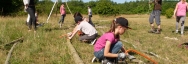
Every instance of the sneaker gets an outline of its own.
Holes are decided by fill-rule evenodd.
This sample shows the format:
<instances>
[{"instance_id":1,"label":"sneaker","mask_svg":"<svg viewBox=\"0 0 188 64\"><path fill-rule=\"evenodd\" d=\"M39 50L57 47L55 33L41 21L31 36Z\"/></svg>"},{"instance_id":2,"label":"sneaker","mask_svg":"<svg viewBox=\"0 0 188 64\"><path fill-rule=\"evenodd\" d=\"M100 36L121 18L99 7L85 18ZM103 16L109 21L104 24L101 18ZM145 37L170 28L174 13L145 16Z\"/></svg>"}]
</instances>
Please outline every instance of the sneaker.
<instances>
[{"instance_id":1,"label":"sneaker","mask_svg":"<svg viewBox=\"0 0 188 64\"><path fill-rule=\"evenodd\" d=\"M93 57L92 62L93 64L95 62L97 58L95 57Z\"/></svg>"},{"instance_id":2,"label":"sneaker","mask_svg":"<svg viewBox=\"0 0 188 64\"><path fill-rule=\"evenodd\" d=\"M101 62L101 64L113 64L113 63L106 59L103 59Z\"/></svg>"},{"instance_id":3,"label":"sneaker","mask_svg":"<svg viewBox=\"0 0 188 64\"><path fill-rule=\"evenodd\" d=\"M176 30L175 32L177 35L178 31L178 30Z\"/></svg>"},{"instance_id":4,"label":"sneaker","mask_svg":"<svg viewBox=\"0 0 188 64\"><path fill-rule=\"evenodd\" d=\"M160 31L156 31L155 34L160 34Z\"/></svg>"},{"instance_id":5,"label":"sneaker","mask_svg":"<svg viewBox=\"0 0 188 64\"><path fill-rule=\"evenodd\" d=\"M181 32L181 35L183 35L183 32Z\"/></svg>"},{"instance_id":6,"label":"sneaker","mask_svg":"<svg viewBox=\"0 0 188 64\"><path fill-rule=\"evenodd\" d=\"M60 27L61 29L62 27L61 23L60 25L59 23Z\"/></svg>"},{"instance_id":7,"label":"sneaker","mask_svg":"<svg viewBox=\"0 0 188 64\"><path fill-rule=\"evenodd\" d=\"M148 33L155 33L155 31L153 30L149 30Z\"/></svg>"},{"instance_id":8,"label":"sneaker","mask_svg":"<svg viewBox=\"0 0 188 64\"><path fill-rule=\"evenodd\" d=\"M90 45L94 45L96 41L96 39L93 40L93 42L92 40Z\"/></svg>"}]
</instances>

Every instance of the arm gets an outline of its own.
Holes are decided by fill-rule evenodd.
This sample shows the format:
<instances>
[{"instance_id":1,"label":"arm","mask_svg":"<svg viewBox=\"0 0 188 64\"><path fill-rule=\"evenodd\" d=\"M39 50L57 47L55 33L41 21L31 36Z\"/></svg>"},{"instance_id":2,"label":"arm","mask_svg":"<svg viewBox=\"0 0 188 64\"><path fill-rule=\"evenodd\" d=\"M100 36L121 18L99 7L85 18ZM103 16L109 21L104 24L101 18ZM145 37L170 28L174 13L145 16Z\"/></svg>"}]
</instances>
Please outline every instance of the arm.
<instances>
[{"instance_id":1,"label":"arm","mask_svg":"<svg viewBox=\"0 0 188 64\"><path fill-rule=\"evenodd\" d=\"M78 24L73 30L71 35L70 35L69 39L73 39L71 38L75 36L74 35L78 32L77 27L78 29Z\"/></svg>"},{"instance_id":2,"label":"arm","mask_svg":"<svg viewBox=\"0 0 188 64\"><path fill-rule=\"evenodd\" d=\"M111 42L110 41L106 41L106 43L104 51L104 56L107 57L118 57L118 54L113 54L109 52L111 44Z\"/></svg>"},{"instance_id":3,"label":"arm","mask_svg":"<svg viewBox=\"0 0 188 64\"><path fill-rule=\"evenodd\" d=\"M176 5L173 16L175 18L178 6L177 7L177 3Z\"/></svg>"},{"instance_id":4,"label":"arm","mask_svg":"<svg viewBox=\"0 0 188 64\"><path fill-rule=\"evenodd\" d=\"M88 16L90 13L89 8L88 10Z\"/></svg>"},{"instance_id":5,"label":"arm","mask_svg":"<svg viewBox=\"0 0 188 64\"><path fill-rule=\"evenodd\" d=\"M62 10L62 8L61 10L62 6L60 6L60 15Z\"/></svg>"}]
</instances>

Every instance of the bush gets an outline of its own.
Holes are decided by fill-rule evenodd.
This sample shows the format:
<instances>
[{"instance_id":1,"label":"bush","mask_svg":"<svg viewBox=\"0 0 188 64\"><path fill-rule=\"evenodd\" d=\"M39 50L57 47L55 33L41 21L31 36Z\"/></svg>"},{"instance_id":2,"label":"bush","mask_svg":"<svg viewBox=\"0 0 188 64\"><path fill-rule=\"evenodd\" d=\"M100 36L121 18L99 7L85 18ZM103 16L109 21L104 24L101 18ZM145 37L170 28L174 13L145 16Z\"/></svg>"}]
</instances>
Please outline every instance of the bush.
<instances>
[{"instance_id":1,"label":"bush","mask_svg":"<svg viewBox=\"0 0 188 64\"><path fill-rule=\"evenodd\" d=\"M174 10L173 8L170 8L165 11L166 13L165 14L166 18L171 18L173 14Z\"/></svg>"}]
</instances>

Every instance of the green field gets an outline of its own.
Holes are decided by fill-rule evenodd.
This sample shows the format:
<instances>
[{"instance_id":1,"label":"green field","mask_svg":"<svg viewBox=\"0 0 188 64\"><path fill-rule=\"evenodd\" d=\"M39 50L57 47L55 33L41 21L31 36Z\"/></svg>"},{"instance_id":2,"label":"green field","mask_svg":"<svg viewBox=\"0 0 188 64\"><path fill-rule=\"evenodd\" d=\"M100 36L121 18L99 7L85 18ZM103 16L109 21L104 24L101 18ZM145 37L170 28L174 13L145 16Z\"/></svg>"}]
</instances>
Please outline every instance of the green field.
<instances>
[{"instance_id":1,"label":"green field","mask_svg":"<svg viewBox=\"0 0 188 64\"><path fill-rule=\"evenodd\" d=\"M27 16L11 17L0 17L0 53L1 51L0 55L1 61L0 59L0 64L2 64L5 62L7 54L10 49L11 45L7 46L3 45L6 44L18 38L23 37L24 37L24 41L22 43L18 43L14 49L10 61L11 64L75 64L72 55L71 55L66 43L66 38L59 38L60 35L65 34L73 30L74 25L74 21L72 16L68 14L65 18L64 25L63 23L63 28L59 28L58 22L60 17L61 16L59 16L54 15L50 18L49 23L46 23L47 16L39 16L39 22L45 22L45 25L43 27L39 27L35 36L33 31L28 32L27 27L25 23ZM186 48L182 47L178 47L179 44L186 42L188 42L188 24L185 20L185 34L183 37L182 35L173 33L175 29L175 18L170 19L166 19L163 15L161 18L161 24L162 30L161 34L152 34L147 32L150 28L150 26L148 20L149 15L121 15L129 20L130 28L131 26L132 30L128 30L125 34L121 36L121 40L128 41L123 43L126 49L134 49L142 52L143 54L142 50L146 50L147 51L152 52L160 56L162 58L155 57L151 55L147 55L151 58L155 60L160 64L187 64L188 62L188 52ZM92 64L91 61L94 55L93 54L93 46L88 44L89 43L85 43L78 41L78 35L71 40L71 41L74 47L85 64ZM102 33L108 31L111 21L116 17L99 17L98 15L94 15L92 19L94 24L95 24L98 31L99 35L102 35ZM134 54L135 57L147 63L149 61L144 58L138 55ZM136 47L135 49L131 44L135 45ZM179 40L175 40L171 38L176 38ZM170 38L165 38L165 37L169 37Z\"/></svg>"}]
</instances>

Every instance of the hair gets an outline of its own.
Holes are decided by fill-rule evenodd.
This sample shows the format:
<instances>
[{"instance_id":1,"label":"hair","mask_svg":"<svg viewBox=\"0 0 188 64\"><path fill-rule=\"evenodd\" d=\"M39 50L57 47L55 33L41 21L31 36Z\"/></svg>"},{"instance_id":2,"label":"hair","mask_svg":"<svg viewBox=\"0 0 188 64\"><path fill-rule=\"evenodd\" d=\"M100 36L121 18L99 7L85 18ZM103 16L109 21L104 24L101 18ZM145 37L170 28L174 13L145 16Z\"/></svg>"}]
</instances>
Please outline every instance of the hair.
<instances>
[{"instance_id":1,"label":"hair","mask_svg":"<svg viewBox=\"0 0 188 64\"><path fill-rule=\"evenodd\" d=\"M110 28L111 29L107 32L115 32L115 28L116 28L121 25L117 23L116 24L116 19L118 18L115 18L112 22Z\"/></svg>"},{"instance_id":2,"label":"hair","mask_svg":"<svg viewBox=\"0 0 188 64\"><path fill-rule=\"evenodd\" d=\"M91 6L87 6L90 8L91 8Z\"/></svg>"},{"instance_id":3,"label":"hair","mask_svg":"<svg viewBox=\"0 0 188 64\"><path fill-rule=\"evenodd\" d=\"M74 14L74 18L77 16L84 17L80 14L82 13L77 12Z\"/></svg>"},{"instance_id":4,"label":"hair","mask_svg":"<svg viewBox=\"0 0 188 64\"><path fill-rule=\"evenodd\" d=\"M181 0L183 4L187 1L185 0Z\"/></svg>"}]
</instances>

